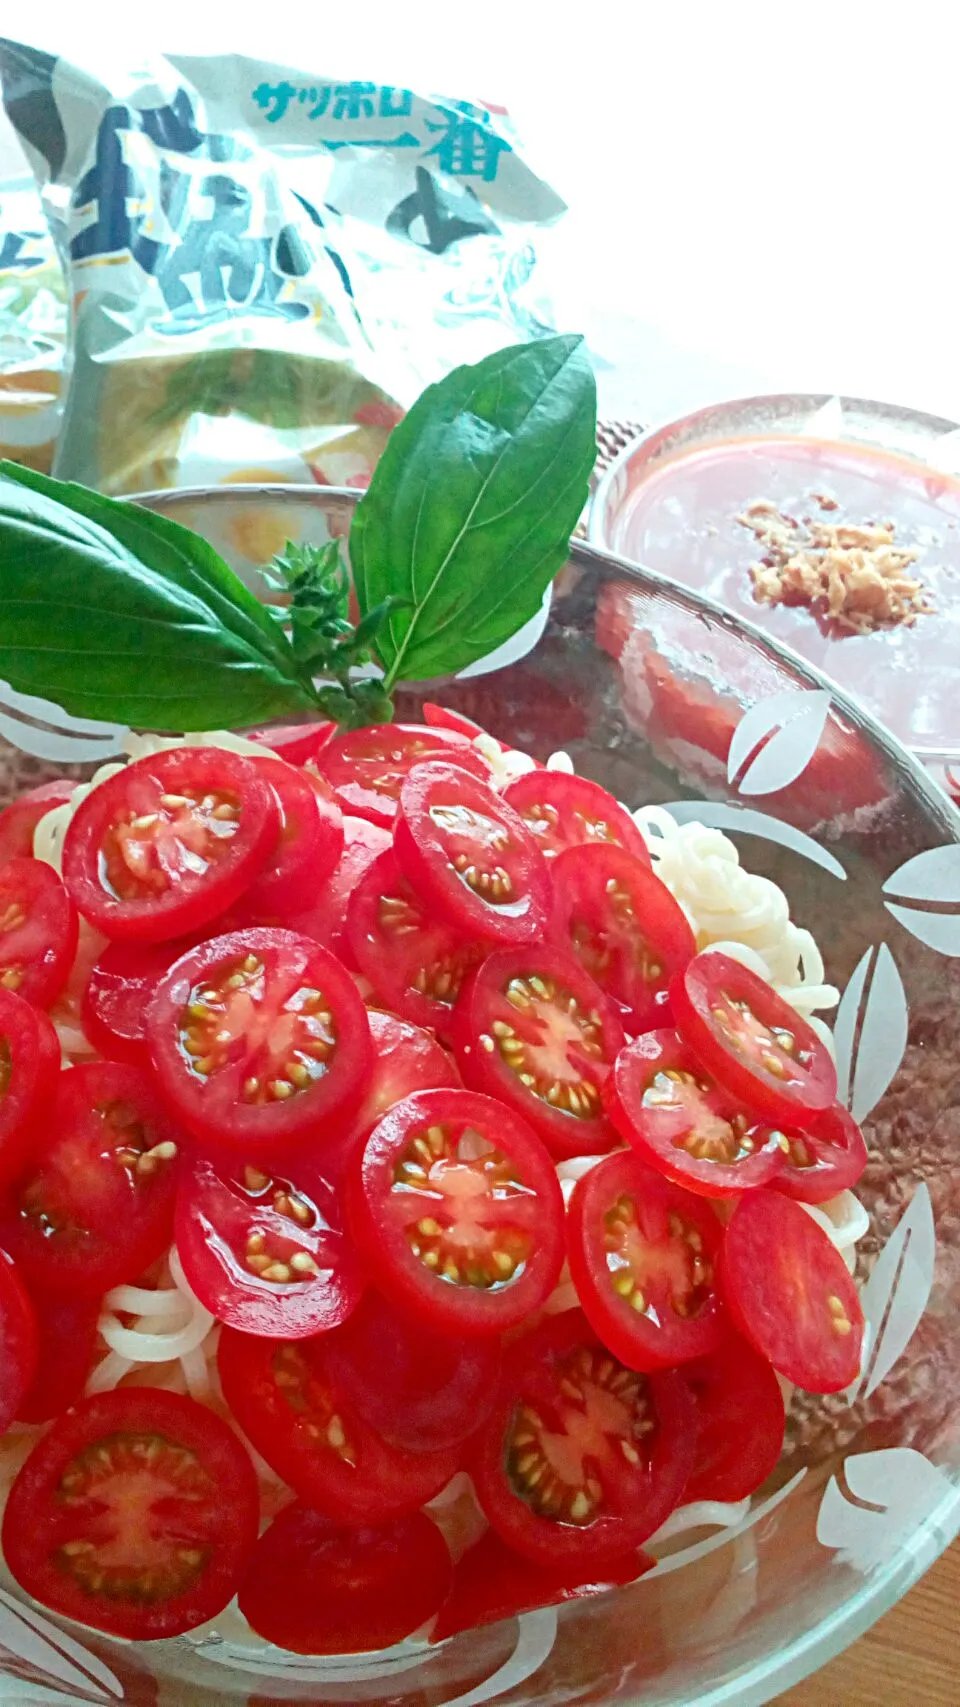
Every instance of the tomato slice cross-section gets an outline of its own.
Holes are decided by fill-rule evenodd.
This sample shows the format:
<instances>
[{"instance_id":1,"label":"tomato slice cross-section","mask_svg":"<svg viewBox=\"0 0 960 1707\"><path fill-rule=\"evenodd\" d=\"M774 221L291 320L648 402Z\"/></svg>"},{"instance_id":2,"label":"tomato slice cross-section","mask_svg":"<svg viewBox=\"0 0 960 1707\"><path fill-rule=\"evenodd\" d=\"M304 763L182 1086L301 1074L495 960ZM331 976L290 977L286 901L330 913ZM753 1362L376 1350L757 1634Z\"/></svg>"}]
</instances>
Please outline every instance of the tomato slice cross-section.
<instances>
[{"instance_id":1,"label":"tomato slice cross-section","mask_svg":"<svg viewBox=\"0 0 960 1707\"><path fill-rule=\"evenodd\" d=\"M77 784L71 779L54 779L20 795L0 812L0 865L15 857L32 857L34 850L34 832L39 821L51 810L69 801Z\"/></svg>"},{"instance_id":2,"label":"tomato slice cross-section","mask_svg":"<svg viewBox=\"0 0 960 1707\"><path fill-rule=\"evenodd\" d=\"M442 759L482 779L489 775L489 768L473 747L470 738L456 731L422 725L389 724L338 733L310 763L329 780L345 813L363 817L392 831L404 780L414 766L431 758Z\"/></svg>"},{"instance_id":3,"label":"tomato slice cross-section","mask_svg":"<svg viewBox=\"0 0 960 1707\"><path fill-rule=\"evenodd\" d=\"M354 960L380 995L411 1022L447 1032L453 1007L466 974L489 952L489 944L462 935L432 914L400 872L393 851L382 854L360 878L348 905L347 929Z\"/></svg>"},{"instance_id":4,"label":"tomato slice cross-section","mask_svg":"<svg viewBox=\"0 0 960 1707\"><path fill-rule=\"evenodd\" d=\"M685 1492L685 1502L704 1500L738 1501L755 1492L777 1465L783 1446L785 1422L784 1398L775 1373L768 1361L737 1335L729 1334L718 1351L684 1366L682 1373L696 1400L698 1422L696 1454L693 1471Z\"/></svg>"},{"instance_id":5,"label":"tomato slice cross-section","mask_svg":"<svg viewBox=\"0 0 960 1707\"><path fill-rule=\"evenodd\" d=\"M0 989L8 990L41 1007L49 1007L65 983L78 945L78 911L53 868L32 858L16 858L0 867Z\"/></svg>"},{"instance_id":6,"label":"tomato slice cross-section","mask_svg":"<svg viewBox=\"0 0 960 1707\"><path fill-rule=\"evenodd\" d=\"M624 849L649 867L650 857L645 841L630 815L604 788L586 778L559 771L536 769L521 776L504 790L504 798L520 815L537 840L545 856L552 860L565 849L587 845L615 845Z\"/></svg>"},{"instance_id":7,"label":"tomato slice cross-section","mask_svg":"<svg viewBox=\"0 0 960 1707\"><path fill-rule=\"evenodd\" d=\"M430 1032L379 1009L370 1009L367 1014L375 1059L366 1077L363 1095L338 1119L336 1136L324 1152L324 1167L338 1173L385 1114L397 1103L416 1092L445 1088L456 1089L463 1087L453 1059Z\"/></svg>"},{"instance_id":8,"label":"tomato slice cross-section","mask_svg":"<svg viewBox=\"0 0 960 1707\"><path fill-rule=\"evenodd\" d=\"M17 1414L32 1384L39 1362L39 1340L37 1319L29 1297L9 1256L0 1248L0 1436L4 1433Z\"/></svg>"},{"instance_id":9,"label":"tomato slice cross-section","mask_svg":"<svg viewBox=\"0 0 960 1707\"><path fill-rule=\"evenodd\" d=\"M47 1015L15 994L0 988L0 1187L10 1182L27 1163L35 1141L35 1127L45 1108L51 1100L59 1078L61 1053L56 1031Z\"/></svg>"},{"instance_id":10,"label":"tomato slice cross-section","mask_svg":"<svg viewBox=\"0 0 960 1707\"><path fill-rule=\"evenodd\" d=\"M799 1201L818 1204L854 1187L867 1166L868 1154L863 1132L851 1115L841 1104L806 1118L802 1132L788 1132L783 1167L771 1183L784 1194Z\"/></svg>"},{"instance_id":11,"label":"tomato slice cross-section","mask_svg":"<svg viewBox=\"0 0 960 1707\"><path fill-rule=\"evenodd\" d=\"M332 790L319 779L309 782L305 772L279 760L265 757L248 759L258 776L270 786L278 801L281 824L272 857L267 860L242 897L241 904L251 917L258 915L270 920L305 906L334 871L344 850L343 817Z\"/></svg>"}]
</instances>

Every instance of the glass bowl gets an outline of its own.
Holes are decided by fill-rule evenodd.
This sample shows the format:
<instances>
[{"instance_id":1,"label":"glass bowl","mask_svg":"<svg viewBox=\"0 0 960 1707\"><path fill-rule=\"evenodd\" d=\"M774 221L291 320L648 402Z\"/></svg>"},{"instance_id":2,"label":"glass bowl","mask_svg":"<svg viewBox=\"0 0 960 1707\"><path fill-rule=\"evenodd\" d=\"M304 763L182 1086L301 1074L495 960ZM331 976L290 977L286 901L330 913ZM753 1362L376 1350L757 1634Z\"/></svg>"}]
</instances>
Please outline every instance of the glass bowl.
<instances>
[{"instance_id":1,"label":"glass bowl","mask_svg":"<svg viewBox=\"0 0 960 1707\"><path fill-rule=\"evenodd\" d=\"M913 1584L960 1530L960 815L912 758L840 691L750 625L697 596L591 546L576 544L557 584L543 636L510 666L428 690L543 759L557 748L631 806L654 801L727 830L748 866L777 880L823 949L829 978L843 991L835 1028L841 1090L868 1132L870 1164L859 1189L872 1223L860 1247L858 1273L871 1332L864 1373L853 1392L823 1400L796 1395L780 1467L738 1523L685 1532L637 1585L563 1607L535 1611L431 1647L415 1639L383 1654L300 1659L246 1637L227 1616L178 1640L134 1646L95 1636L29 1606L7 1576L0 1587L0 1701L126 1702L188 1707L297 1701L442 1707L575 1702L753 1706L795 1683L859 1636ZM211 538L246 577L287 537L318 542L348 533L355 494L285 486L166 494L145 501ZM75 757L103 757L114 735L79 728L7 695L2 728L35 756L8 745L0 753L2 798ZM421 694L407 692L397 710L415 718Z\"/></svg>"},{"instance_id":2,"label":"glass bowl","mask_svg":"<svg viewBox=\"0 0 960 1707\"><path fill-rule=\"evenodd\" d=\"M927 763L960 759L960 732L955 703L956 660L960 653L960 434L956 423L897 405L815 394L774 394L715 404L647 433L626 447L600 480L590 514L589 538L596 544L710 594L815 665L853 695ZM747 569L765 549L736 518L751 502L766 497L795 513L801 497L819 522L835 521L828 492L843 460L843 446L882 454L850 465L839 481L850 507L840 509L840 520L879 520L887 514L885 477L893 458L905 508L898 514L897 541L919 548L918 575L931 586L933 609L912 624L864 634L826 634L807 611L756 602ZM711 467L698 456L699 478L682 493L677 475L691 453L722 452L738 442L754 441L732 474L727 458ZM798 447L805 441L809 452L798 465ZM696 488L694 517L687 507Z\"/></svg>"}]
</instances>

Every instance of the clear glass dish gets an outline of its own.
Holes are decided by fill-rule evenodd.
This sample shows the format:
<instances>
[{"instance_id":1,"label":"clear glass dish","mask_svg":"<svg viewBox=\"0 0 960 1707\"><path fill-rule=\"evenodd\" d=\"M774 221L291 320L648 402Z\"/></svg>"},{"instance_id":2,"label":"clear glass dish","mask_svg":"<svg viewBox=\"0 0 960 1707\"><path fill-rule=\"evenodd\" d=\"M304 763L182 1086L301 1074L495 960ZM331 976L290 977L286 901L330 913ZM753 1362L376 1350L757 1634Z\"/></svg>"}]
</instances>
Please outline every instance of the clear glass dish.
<instances>
[{"instance_id":1,"label":"clear glass dish","mask_svg":"<svg viewBox=\"0 0 960 1707\"><path fill-rule=\"evenodd\" d=\"M815 932L842 998L836 1030L841 1082L870 1139L870 1164L860 1192L872 1218L858 1268L873 1339L857 1394L795 1399L784 1459L751 1511L732 1528L688 1530L640 1583L593 1600L539 1611L455 1638L436 1649L414 1640L384 1654L306 1660L266 1647L227 1615L184 1639L136 1646L103 1639L28 1606L8 1576L0 1578L0 1703L123 1701L185 1707L289 1701L424 1707L630 1702L649 1707L754 1707L814 1670L861 1634L910 1587L960 1530L960 832L960 817L915 761L846 697L754 629L704 600L589 546L575 545L557 584L546 630L532 650L505 669L429 690L542 757L558 747L627 803L666 802L731 832L747 865L783 885L796 918ZM147 501L211 538L246 576L287 537L316 540L346 535L355 498L345 493L284 487L171 494ZM7 745L0 750L0 798L62 768L77 731L56 736L58 761L23 726L16 737L48 752L45 762ZM674 667L677 635L700 662L695 680ZM406 693L398 710L415 717L420 695Z\"/></svg>"},{"instance_id":2,"label":"clear glass dish","mask_svg":"<svg viewBox=\"0 0 960 1707\"><path fill-rule=\"evenodd\" d=\"M708 407L644 435L626 448L601 479L590 513L590 541L716 598L835 680L927 762L960 758L960 731L955 702L956 663L960 653L960 431L955 423L896 405L821 395L783 394L741 399ZM736 517L754 500L771 497L795 515L800 494L817 522L882 520L891 485L889 457L896 460L901 503L895 540L918 548L917 575L930 586L933 610L912 624L862 635L825 633L808 611L760 604L754 599L748 569L763 549ZM835 515L815 502L819 488L830 490L833 479L852 501ZM843 466L843 447L882 454ZM698 453L699 477L683 477L693 452ZM740 467L732 472L728 449L737 450ZM713 475L699 453L713 453Z\"/></svg>"}]
</instances>

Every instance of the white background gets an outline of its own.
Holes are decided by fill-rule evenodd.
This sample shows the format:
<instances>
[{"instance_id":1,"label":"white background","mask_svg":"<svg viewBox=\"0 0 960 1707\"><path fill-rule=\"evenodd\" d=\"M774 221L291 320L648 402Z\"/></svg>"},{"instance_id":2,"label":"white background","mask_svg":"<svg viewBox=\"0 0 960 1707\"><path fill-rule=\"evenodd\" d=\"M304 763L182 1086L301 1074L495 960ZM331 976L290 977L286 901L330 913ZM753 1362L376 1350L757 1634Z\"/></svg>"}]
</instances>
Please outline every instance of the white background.
<instances>
[{"instance_id":1,"label":"white background","mask_svg":"<svg viewBox=\"0 0 960 1707\"><path fill-rule=\"evenodd\" d=\"M0 29L64 53L79 40L107 42L111 53L239 51L310 67L327 76L359 76L491 99L510 107L534 164L572 208L558 232L557 311L564 329L586 329L601 358L601 406L606 413L661 420L712 399L766 389L810 389L897 400L960 420L960 135L958 91L960 13L954 4L762 4L603 3L454 0L344 6L308 0L226 8L187 0L48 0L29 11L0 0ZM16 167L9 131L0 133L0 179Z\"/></svg>"}]
</instances>

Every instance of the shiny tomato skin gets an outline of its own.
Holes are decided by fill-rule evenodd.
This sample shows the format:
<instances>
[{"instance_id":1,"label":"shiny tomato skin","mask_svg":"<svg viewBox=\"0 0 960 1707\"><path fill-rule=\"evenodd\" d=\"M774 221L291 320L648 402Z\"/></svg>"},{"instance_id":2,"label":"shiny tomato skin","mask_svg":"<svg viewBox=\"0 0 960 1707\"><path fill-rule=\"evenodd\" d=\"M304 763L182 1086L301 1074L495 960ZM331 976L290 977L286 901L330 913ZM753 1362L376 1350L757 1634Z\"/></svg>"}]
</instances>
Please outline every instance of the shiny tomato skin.
<instances>
[{"instance_id":1,"label":"shiny tomato skin","mask_svg":"<svg viewBox=\"0 0 960 1707\"><path fill-rule=\"evenodd\" d=\"M487 782L466 774L453 763L433 762L413 766L402 785L393 846L401 870L428 908L465 936L502 945L541 941L548 928L552 905L547 864L523 820Z\"/></svg>"},{"instance_id":2,"label":"shiny tomato skin","mask_svg":"<svg viewBox=\"0 0 960 1707\"><path fill-rule=\"evenodd\" d=\"M461 1089L462 1083L453 1059L430 1032L384 1011L370 1008L368 1017L374 1057L359 1104L345 1111L324 1153L324 1166L339 1172L382 1118L394 1105L415 1092L445 1088Z\"/></svg>"},{"instance_id":3,"label":"shiny tomato skin","mask_svg":"<svg viewBox=\"0 0 960 1707\"><path fill-rule=\"evenodd\" d=\"M563 1571L545 1564L538 1565L506 1545L493 1530L488 1530L455 1565L451 1593L441 1610L429 1640L435 1645L463 1632L550 1606L588 1598L634 1582L654 1566L655 1561L638 1550L627 1550L619 1561L607 1564L593 1579L571 1584Z\"/></svg>"},{"instance_id":4,"label":"shiny tomato skin","mask_svg":"<svg viewBox=\"0 0 960 1707\"><path fill-rule=\"evenodd\" d=\"M117 940L160 941L194 932L234 904L270 857L280 832L280 809L274 792L245 758L224 749L180 747L137 760L93 790L76 810L63 843L63 881L81 913L107 935Z\"/></svg>"},{"instance_id":5,"label":"shiny tomato skin","mask_svg":"<svg viewBox=\"0 0 960 1707\"><path fill-rule=\"evenodd\" d=\"M92 969L81 999L82 1025L87 1038L97 1051L105 1057L145 1067L150 1066L146 1029L146 1016L151 998L161 979L177 959L195 945L193 940L177 939L163 943L109 942L100 953Z\"/></svg>"},{"instance_id":6,"label":"shiny tomato skin","mask_svg":"<svg viewBox=\"0 0 960 1707\"><path fill-rule=\"evenodd\" d=\"M218 1320L239 1330L267 1337L293 1339L327 1331L345 1322L360 1298L364 1282L360 1267L342 1227L337 1195L313 1163L298 1163L293 1179L273 1178L238 1162L234 1168L197 1155L182 1170L175 1217L175 1240L188 1285Z\"/></svg>"},{"instance_id":7,"label":"shiny tomato skin","mask_svg":"<svg viewBox=\"0 0 960 1707\"><path fill-rule=\"evenodd\" d=\"M385 1002L413 1024L431 1027L443 1036L448 1035L453 1007L465 976L489 952L489 945L461 934L433 914L400 872L393 850L380 855L359 880L349 901L347 912L347 934L353 960Z\"/></svg>"},{"instance_id":8,"label":"shiny tomato skin","mask_svg":"<svg viewBox=\"0 0 960 1707\"><path fill-rule=\"evenodd\" d=\"M336 732L337 725L331 722L319 721L294 724L272 724L243 732L246 739L270 749L289 764L301 766L314 759Z\"/></svg>"},{"instance_id":9,"label":"shiny tomato skin","mask_svg":"<svg viewBox=\"0 0 960 1707\"><path fill-rule=\"evenodd\" d=\"M644 1375L627 1371L604 1349L581 1312L571 1309L549 1319L510 1346L495 1410L470 1451L469 1468L481 1508L500 1538L519 1553L576 1581L617 1564L627 1550L640 1546L664 1521L680 1500L693 1462L695 1427L693 1402L678 1371ZM546 1467L532 1484L526 1480L545 1463Z\"/></svg>"},{"instance_id":10,"label":"shiny tomato skin","mask_svg":"<svg viewBox=\"0 0 960 1707\"><path fill-rule=\"evenodd\" d=\"M37 1006L48 1008L65 984L77 949L78 933L77 909L55 870L34 858L12 858L0 867L0 988L10 990Z\"/></svg>"},{"instance_id":11,"label":"shiny tomato skin","mask_svg":"<svg viewBox=\"0 0 960 1707\"><path fill-rule=\"evenodd\" d=\"M649 868L650 855L643 837L630 815L604 788L586 778L560 771L538 769L520 776L504 790L504 798L521 816L548 859L552 860L565 849L583 846L619 846Z\"/></svg>"},{"instance_id":12,"label":"shiny tomato skin","mask_svg":"<svg viewBox=\"0 0 960 1707\"><path fill-rule=\"evenodd\" d=\"M59 1078L61 1054L59 1041L54 1026L46 1014L12 992L0 988L0 1188L10 1183L28 1162L33 1145L36 1126L51 1100Z\"/></svg>"},{"instance_id":13,"label":"shiny tomato skin","mask_svg":"<svg viewBox=\"0 0 960 1707\"><path fill-rule=\"evenodd\" d=\"M508 746L494 737L481 725L463 714L432 702L423 702L422 711L425 723L432 728L444 729L463 736L472 743L478 735L495 741L501 752L508 751Z\"/></svg>"},{"instance_id":14,"label":"shiny tomato skin","mask_svg":"<svg viewBox=\"0 0 960 1707\"><path fill-rule=\"evenodd\" d=\"M343 1529L302 1504L286 1506L260 1539L239 1595L240 1611L257 1634L287 1651L312 1655L365 1652L389 1648L420 1628L446 1600L452 1581L452 1566L447 1547L436 1525L422 1512L413 1513L376 1528Z\"/></svg>"},{"instance_id":15,"label":"shiny tomato skin","mask_svg":"<svg viewBox=\"0 0 960 1707\"><path fill-rule=\"evenodd\" d=\"M34 1142L27 1165L0 1202L0 1244L11 1252L31 1287L83 1297L98 1297L114 1285L134 1280L169 1247L182 1134L167 1112L147 1074L127 1064L95 1060L59 1073L51 1105Z\"/></svg>"},{"instance_id":16,"label":"shiny tomato skin","mask_svg":"<svg viewBox=\"0 0 960 1707\"><path fill-rule=\"evenodd\" d=\"M628 1368L644 1370L672 1367L716 1350L725 1335L725 1317L715 1272L723 1233L709 1205L648 1169L630 1151L618 1151L604 1158L577 1182L568 1206L567 1241L571 1275L586 1316L598 1337Z\"/></svg>"},{"instance_id":17,"label":"shiny tomato skin","mask_svg":"<svg viewBox=\"0 0 960 1707\"><path fill-rule=\"evenodd\" d=\"M338 1522L349 1524L379 1524L417 1509L445 1486L459 1466L459 1451L413 1452L397 1450L361 1419L331 1364L327 1334L293 1342L264 1339L224 1328L218 1346L218 1367L226 1402L246 1436L281 1478L306 1502Z\"/></svg>"},{"instance_id":18,"label":"shiny tomato skin","mask_svg":"<svg viewBox=\"0 0 960 1707\"><path fill-rule=\"evenodd\" d=\"M440 1330L471 1336L499 1333L517 1325L541 1305L555 1286L563 1261L563 1203L552 1161L535 1133L500 1103L472 1092L441 1090L418 1093L395 1105L375 1127L346 1178L348 1217L355 1240L377 1285L395 1305Z\"/></svg>"},{"instance_id":19,"label":"shiny tomato skin","mask_svg":"<svg viewBox=\"0 0 960 1707\"><path fill-rule=\"evenodd\" d=\"M265 756L248 761L277 797L281 823L275 850L240 898L242 907L251 918L261 914L265 920L283 916L309 905L312 899L336 869L344 850L343 816L332 791L317 778L317 787L307 780L305 772L283 761Z\"/></svg>"},{"instance_id":20,"label":"shiny tomato skin","mask_svg":"<svg viewBox=\"0 0 960 1707\"><path fill-rule=\"evenodd\" d=\"M574 958L549 945L493 952L464 982L455 1008L451 1038L465 1085L501 1100L531 1124L556 1159L608 1151L616 1142L616 1135L601 1106L602 1086L625 1042L619 1007L604 994ZM548 1094L554 1085L562 1087L562 1097L551 1102ZM535 1077L533 1087L523 1083L520 1073Z\"/></svg>"},{"instance_id":21,"label":"shiny tomato skin","mask_svg":"<svg viewBox=\"0 0 960 1707\"><path fill-rule=\"evenodd\" d=\"M774 1123L802 1125L805 1117L832 1107L837 1097L837 1074L827 1048L810 1026L766 982L736 960L720 952L703 951L670 984L670 998L679 1033L716 1079L747 1108Z\"/></svg>"},{"instance_id":22,"label":"shiny tomato skin","mask_svg":"<svg viewBox=\"0 0 960 1707\"><path fill-rule=\"evenodd\" d=\"M296 1150L309 1140L318 1145L335 1133L334 1121L362 1088L373 1058L367 1015L353 980L335 958L313 941L285 930L264 927L238 931L211 939L179 958L159 983L149 1004L147 1025L151 1062L169 1105L192 1133L245 1162L258 1163Z\"/></svg>"},{"instance_id":23,"label":"shiny tomato skin","mask_svg":"<svg viewBox=\"0 0 960 1707\"><path fill-rule=\"evenodd\" d=\"M674 1030L662 1029L645 1032L622 1050L603 1088L604 1105L614 1126L643 1162L685 1189L709 1197L726 1197L776 1182L784 1165L784 1135L747 1113L718 1083Z\"/></svg>"},{"instance_id":24,"label":"shiny tomato skin","mask_svg":"<svg viewBox=\"0 0 960 1707\"><path fill-rule=\"evenodd\" d=\"M673 896L649 866L621 847L605 843L571 847L558 853L551 866L555 940L582 962L589 975L625 1009L625 1025L633 1034L662 1023L663 1006L673 976L684 970L697 951L692 927Z\"/></svg>"},{"instance_id":25,"label":"shiny tomato skin","mask_svg":"<svg viewBox=\"0 0 960 1707\"><path fill-rule=\"evenodd\" d=\"M348 966L357 970L350 951L347 930L347 913L349 900L368 868L379 856L393 848L389 832L365 819L348 815L344 819L344 849L337 867L313 901L301 911L291 913L285 922L287 927L316 941Z\"/></svg>"},{"instance_id":26,"label":"shiny tomato skin","mask_svg":"<svg viewBox=\"0 0 960 1707\"><path fill-rule=\"evenodd\" d=\"M68 803L77 785L73 780L57 778L27 791L19 796L0 812L0 865L12 858L33 858L34 848L34 831L41 818L56 807Z\"/></svg>"},{"instance_id":27,"label":"shiny tomato skin","mask_svg":"<svg viewBox=\"0 0 960 1707\"><path fill-rule=\"evenodd\" d=\"M223 1609L235 1592L257 1537L258 1489L250 1458L230 1428L207 1408L177 1394L145 1387L121 1389L85 1399L59 1419L33 1450L14 1483L3 1518L2 1547L13 1577L38 1601L60 1614L129 1640L168 1637L196 1627ZM65 1477L88 1493L65 1503L60 1488ZM90 1543L65 1553L73 1540ZM112 1556L101 1565L103 1547Z\"/></svg>"},{"instance_id":28,"label":"shiny tomato skin","mask_svg":"<svg viewBox=\"0 0 960 1707\"><path fill-rule=\"evenodd\" d=\"M341 732L315 757L314 766L332 785L344 813L364 817L386 829L393 829L403 781L412 767L428 758L442 758L482 779L489 775L489 768L467 737L449 730L418 725L392 724Z\"/></svg>"},{"instance_id":29,"label":"shiny tomato skin","mask_svg":"<svg viewBox=\"0 0 960 1707\"><path fill-rule=\"evenodd\" d=\"M864 1337L864 1316L856 1288L841 1256L823 1230L801 1206L777 1192L762 1189L742 1196L725 1231L721 1269L722 1289L733 1324L741 1335L783 1376L808 1392L827 1393L842 1391L851 1384L859 1371Z\"/></svg>"},{"instance_id":30,"label":"shiny tomato skin","mask_svg":"<svg viewBox=\"0 0 960 1707\"><path fill-rule=\"evenodd\" d=\"M782 1167L772 1182L776 1189L799 1201L819 1204L855 1186L865 1170L868 1160L867 1146L862 1131L850 1113L838 1104L820 1114L808 1117L802 1132L786 1134L788 1145Z\"/></svg>"},{"instance_id":31,"label":"shiny tomato skin","mask_svg":"<svg viewBox=\"0 0 960 1707\"><path fill-rule=\"evenodd\" d=\"M14 1263L4 1250L0 1248L0 1437L16 1416L30 1389L38 1367L40 1351L37 1318L29 1296L19 1277Z\"/></svg>"},{"instance_id":32,"label":"shiny tomato skin","mask_svg":"<svg viewBox=\"0 0 960 1707\"><path fill-rule=\"evenodd\" d=\"M50 1421L74 1404L81 1396L94 1363L102 1301L95 1298L75 1297L67 1293L52 1293L38 1289L30 1294L37 1325L38 1343L42 1350L33 1379L17 1408L16 1421L34 1424Z\"/></svg>"},{"instance_id":33,"label":"shiny tomato skin","mask_svg":"<svg viewBox=\"0 0 960 1707\"><path fill-rule=\"evenodd\" d=\"M782 1452L785 1427L785 1409L782 1391L771 1365L742 1338L731 1333L717 1351L684 1366L682 1373L695 1399L698 1418L697 1445L693 1470L684 1495L685 1503L702 1500L736 1502L754 1493L774 1470Z\"/></svg>"}]
</instances>

